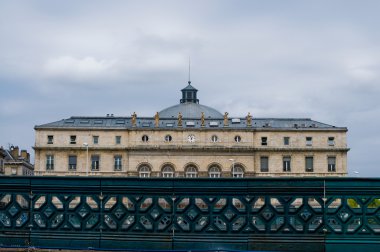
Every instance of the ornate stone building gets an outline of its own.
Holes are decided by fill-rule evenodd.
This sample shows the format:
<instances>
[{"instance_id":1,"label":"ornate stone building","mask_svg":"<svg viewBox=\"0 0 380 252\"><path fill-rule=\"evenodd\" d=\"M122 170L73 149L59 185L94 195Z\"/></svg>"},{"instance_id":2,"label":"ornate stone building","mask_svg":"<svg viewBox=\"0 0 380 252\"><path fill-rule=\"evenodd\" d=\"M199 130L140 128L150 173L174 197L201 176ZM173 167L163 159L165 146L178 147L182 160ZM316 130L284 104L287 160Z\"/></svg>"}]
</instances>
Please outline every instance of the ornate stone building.
<instances>
[{"instance_id":1,"label":"ornate stone building","mask_svg":"<svg viewBox=\"0 0 380 252\"><path fill-rule=\"evenodd\" d=\"M35 159L35 171L37 175L83 176L87 175L98 176L177 177L256 177L269 176L273 177L288 176L345 176L347 172L347 151L346 136L347 128L334 126L304 118L255 118L248 114L243 117L231 117L227 112L223 114L212 108L199 104L197 97L197 90L190 83L182 91L182 97L179 104L166 108L152 117L140 117L135 113L130 117L118 117L111 115L104 117L73 117L55 122L36 126Z\"/></svg>"},{"instance_id":2,"label":"ornate stone building","mask_svg":"<svg viewBox=\"0 0 380 252\"><path fill-rule=\"evenodd\" d=\"M8 175L17 176L15 175L24 176L32 176L34 173L34 166L30 162L30 154L25 150L20 151L18 146L11 146L8 150L0 146L0 175Z\"/></svg>"}]
</instances>

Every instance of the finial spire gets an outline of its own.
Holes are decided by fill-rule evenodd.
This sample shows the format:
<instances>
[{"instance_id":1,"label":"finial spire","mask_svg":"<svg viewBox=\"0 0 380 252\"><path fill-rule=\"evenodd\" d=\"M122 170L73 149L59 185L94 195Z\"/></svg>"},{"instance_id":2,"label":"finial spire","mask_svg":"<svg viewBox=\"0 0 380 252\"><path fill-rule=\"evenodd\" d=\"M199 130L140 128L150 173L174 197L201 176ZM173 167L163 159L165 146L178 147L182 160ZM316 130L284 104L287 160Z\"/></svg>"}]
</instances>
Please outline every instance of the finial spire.
<instances>
[{"instance_id":1,"label":"finial spire","mask_svg":"<svg viewBox=\"0 0 380 252\"><path fill-rule=\"evenodd\" d=\"M182 94L182 99L180 99L180 103L199 103L199 99L197 99L197 92L198 90L192 86L191 85L191 74L190 70L191 70L190 58L189 56L189 61L188 84L185 88L181 90Z\"/></svg>"},{"instance_id":2,"label":"finial spire","mask_svg":"<svg viewBox=\"0 0 380 252\"><path fill-rule=\"evenodd\" d=\"M190 75L191 72L190 71L190 64L191 66L190 61L190 55L189 58L189 70L188 75L189 73L188 80L188 84L192 83L191 82Z\"/></svg>"}]
</instances>

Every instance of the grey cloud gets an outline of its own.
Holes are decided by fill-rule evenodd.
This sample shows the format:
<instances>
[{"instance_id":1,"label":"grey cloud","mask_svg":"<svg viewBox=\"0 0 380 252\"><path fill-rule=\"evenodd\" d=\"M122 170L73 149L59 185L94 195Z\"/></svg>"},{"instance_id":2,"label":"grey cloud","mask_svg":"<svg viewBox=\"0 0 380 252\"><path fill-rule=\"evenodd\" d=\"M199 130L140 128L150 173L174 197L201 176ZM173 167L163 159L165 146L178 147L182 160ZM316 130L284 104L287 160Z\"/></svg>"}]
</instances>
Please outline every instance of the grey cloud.
<instances>
[{"instance_id":1,"label":"grey cloud","mask_svg":"<svg viewBox=\"0 0 380 252\"><path fill-rule=\"evenodd\" d=\"M377 130L380 126L379 112L380 78L378 73L380 52L378 44L380 37L376 24L380 21L377 11L380 4L376 1L320 1L316 2L294 1L159 1L58 1L35 1L0 2L0 81L1 119L0 144L5 145L9 142L29 147L33 144L33 125L57 120L74 115L103 115L110 113L121 115L129 115L135 111L140 115L152 115L156 112L179 101L180 89L186 85L188 56L192 56L192 83L198 88L200 102L236 116L244 116L249 111L256 117L311 117L316 120L349 128L349 167L365 176L378 176L376 164L380 161L376 152L380 147Z\"/></svg>"}]
</instances>

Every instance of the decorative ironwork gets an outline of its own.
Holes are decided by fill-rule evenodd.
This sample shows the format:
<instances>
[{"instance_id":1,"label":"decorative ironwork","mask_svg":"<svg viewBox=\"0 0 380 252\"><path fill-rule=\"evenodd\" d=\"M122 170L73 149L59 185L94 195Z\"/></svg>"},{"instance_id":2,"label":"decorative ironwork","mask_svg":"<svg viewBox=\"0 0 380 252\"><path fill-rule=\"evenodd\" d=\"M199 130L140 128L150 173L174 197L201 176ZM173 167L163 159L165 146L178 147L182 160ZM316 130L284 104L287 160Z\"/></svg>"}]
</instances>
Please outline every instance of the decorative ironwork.
<instances>
[{"instance_id":1,"label":"decorative ironwork","mask_svg":"<svg viewBox=\"0 0 380 252\"><path fill-rule=\"evenodd\" d=\"M25 244L40 246L47 244L58 244L68 239L77 246L102 248L124 246L131 248L176 248L176 242L189 236L192 240L186 246L193 246L200 239L224 239L214 244L222 244L227 248L237 248L227 243L239 239L267 237L287 237L295 242L303 237L306 241L315 238L310 244L323 242L340 237L355 239L371 239L380 235L380 180L373 179L369 185L362 180L345 179L257 179L153 179L69 178L0 178L0 241L1 245L18 245L14 237L23 233L26 240ZM246 242L245 248L262 248L255 246L261 242ZM129 240L142 238L146 243L134 243ZM116 243L102 242L116 240ZM10 185L6 180L12 180Z\"/></svg>"}]
</instances>

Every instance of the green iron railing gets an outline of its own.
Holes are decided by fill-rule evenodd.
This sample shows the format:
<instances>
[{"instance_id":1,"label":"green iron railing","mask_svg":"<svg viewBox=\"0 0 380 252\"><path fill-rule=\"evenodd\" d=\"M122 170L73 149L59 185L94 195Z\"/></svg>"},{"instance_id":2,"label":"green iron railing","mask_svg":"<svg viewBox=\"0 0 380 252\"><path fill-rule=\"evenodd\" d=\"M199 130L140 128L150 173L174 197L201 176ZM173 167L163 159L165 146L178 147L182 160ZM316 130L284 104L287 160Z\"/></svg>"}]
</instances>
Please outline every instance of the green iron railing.
<instances>
[{"instance_id":1,"label":"green iron railing","mask_svg":"<svg viewBox=\"0 0 380 252\"><path fill-rule=\"evenodd\" d=\"M289 251L358 251L364 248L368 251L380 249L380 179L340 178L294 178L226 179L161 179L57 177L0 177L0 245L8 247L25 247L31 246L51 248L91 248L145 250L254 250Z\"/></svg>"}]
</instances>

